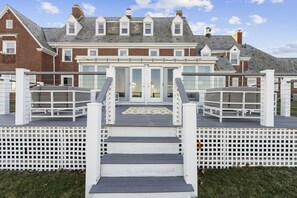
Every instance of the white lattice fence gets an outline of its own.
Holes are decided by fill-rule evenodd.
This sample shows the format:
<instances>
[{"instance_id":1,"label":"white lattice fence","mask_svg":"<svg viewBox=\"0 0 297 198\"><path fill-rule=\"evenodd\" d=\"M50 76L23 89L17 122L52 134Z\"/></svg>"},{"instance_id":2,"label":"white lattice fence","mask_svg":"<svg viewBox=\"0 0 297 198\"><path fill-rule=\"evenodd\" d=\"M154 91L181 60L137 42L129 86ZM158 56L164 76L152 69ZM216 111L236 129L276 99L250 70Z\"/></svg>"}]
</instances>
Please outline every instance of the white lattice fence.
<instances>
[{"instance_id":1,"label":"white lattice fence","mask_svg":"<svg viewBox=\"0 0 297 198\"><path fill-rule=\"evenodd\" d=\"M222 168L238 166L280 166L297 167L297 129L264 128L197 128L197 140L202 144L202 150L197 149L197 153L198 167L205 168Z\"/></svg>"},{"instance_id":2,"label":"white lattice fence","mask_svg":"<svg viewBox=\"0 0 297 198\"><path fill-rule=\"evenodd\" d=\"M0 127L0 169L19 170L55 170L62 169L81 170L85 169L85 151L86 131L86 127ZM102 143L101 148L101 155L106 154L106 145L104 141L108 136L108 128L103 128L101 132Z\"/></svg>"}]
</instances>

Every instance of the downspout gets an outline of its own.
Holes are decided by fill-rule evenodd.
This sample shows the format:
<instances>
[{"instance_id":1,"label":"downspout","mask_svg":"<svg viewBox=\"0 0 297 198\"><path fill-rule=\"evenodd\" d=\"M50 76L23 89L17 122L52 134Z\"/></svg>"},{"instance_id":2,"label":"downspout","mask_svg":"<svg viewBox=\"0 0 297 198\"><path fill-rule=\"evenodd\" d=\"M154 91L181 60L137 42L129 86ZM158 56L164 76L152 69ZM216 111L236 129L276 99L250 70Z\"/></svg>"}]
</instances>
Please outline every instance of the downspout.
<instances>
[{"instance_id":1,"label":"downspout","mask_svg":"<svg viewBox=\"0 0 297 198\"><path fill-rule=\"evenodd\" d=\"M241 63L242 65L241 64L242 73L244 73L244 61L241 61ZM244 76L242 76L242 88L244 85Z\"/></svg>"},{"instance_id":2,"label":"downspout","mask_svg":"<svg viewBox=\"0 0 297 198\"><path fill-rule=\"evenodd\" d=\"M53 57L53 72L56 72L56 67L55 60L58 55L59 51L59 48L56 48L56 44L55 42L55 47L57 51L56 52L54 56ZM53 78L54 83L52 84L56 85L56 76L54 73Z\"/></svg>"}]
</instances>

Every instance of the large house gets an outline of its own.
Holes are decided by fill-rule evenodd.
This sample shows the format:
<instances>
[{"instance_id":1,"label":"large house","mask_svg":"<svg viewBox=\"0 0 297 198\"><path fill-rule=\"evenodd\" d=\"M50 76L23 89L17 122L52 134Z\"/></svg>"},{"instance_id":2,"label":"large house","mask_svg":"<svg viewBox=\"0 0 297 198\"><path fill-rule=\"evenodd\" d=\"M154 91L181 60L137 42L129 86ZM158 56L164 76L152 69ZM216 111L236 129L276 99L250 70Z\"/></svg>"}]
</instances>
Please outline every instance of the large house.
<instances>
[{"instance_id":1,"label":"large house","mask_svg":"<svg viewBox=\"0 0 297 198\"><path fill-rule=\"evenodd\" d=\"M0 11L0 47L1 51L0 66L0 71L13 71L20 66L33 71L49 71L60 72L85 71L104 72L107 67L114 67L116 72L116 90L122 102L132 102L151 103L170 102L172 98L172 89L173 69L180 68L185 72L223 72L230 73L230 77L184 77L185 88L189 91L199 91L214 87L235 86L251 86L257 84L257 79L234 76L231 73L259 72L264 69L274 69L278 72L296 72L297 59L278 59L242 42L242 31L235 31L234 36L220 35L212 35L211 28L206 28L204 35L194 35L186 19L180 10L176 12L176 17L152 17L148 15L144 17L133 17L131 9L127 9L122 17L86 17L79 5L74 5L64 27L60 28L43 28L36 24L9 5ZM32 80L61 85L72 85L95 89L101 89L105 76L87 76L57 75L50 77L32 76ZM297 92L297 83L291 91Z\"/></svg>"}]
</instances>

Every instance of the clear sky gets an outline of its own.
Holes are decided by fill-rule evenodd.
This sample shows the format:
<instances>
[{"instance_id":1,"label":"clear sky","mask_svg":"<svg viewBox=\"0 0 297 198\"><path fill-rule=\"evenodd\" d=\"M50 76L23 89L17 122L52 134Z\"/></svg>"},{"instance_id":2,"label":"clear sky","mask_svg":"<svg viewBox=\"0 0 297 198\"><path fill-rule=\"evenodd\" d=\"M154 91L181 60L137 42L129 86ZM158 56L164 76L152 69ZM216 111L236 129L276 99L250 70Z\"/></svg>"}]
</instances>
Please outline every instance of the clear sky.
<instances>
[{"instance_id":1,"label":"clear sky","mask_svg":"<svg viewBox=\"0 0 297 198\"><path fill-rule=\"evenodd\" d=\"M250 44L277 57L297 57L297 0L82 0L1 0L0 3L1 10L7 3L38 24L44 27L59 27L64 25L67 18L71 14L71 9L74 4L79 4L85 11L86 15L91 16L122 16L126 8L130 7L133 11L133 16L144 16L148 13L154 16L173 16L176 9L182 9L195 34L203 34L204 29L208 26L213 28L214 34L232 34L235 30L240 29L244 32L244 37L243 42Z\"/></svg>"}]
</instances>

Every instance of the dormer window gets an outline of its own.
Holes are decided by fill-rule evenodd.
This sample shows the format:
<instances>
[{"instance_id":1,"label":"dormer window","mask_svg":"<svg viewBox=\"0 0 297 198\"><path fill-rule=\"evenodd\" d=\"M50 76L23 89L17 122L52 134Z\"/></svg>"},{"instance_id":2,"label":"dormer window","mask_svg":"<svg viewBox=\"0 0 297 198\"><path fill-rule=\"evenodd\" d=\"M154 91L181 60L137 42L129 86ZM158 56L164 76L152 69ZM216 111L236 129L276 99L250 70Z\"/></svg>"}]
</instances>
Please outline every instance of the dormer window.
<instances>
[{"instance_id":1,"label":"dormer window","mask_svg":"<svg viewBox=\"0 0 297 198\"><path fill-rule=\"evenodd\" d=\"M152 18L151 19L150 15L148 15L144 18L143 23L143 35L146 36L152 36L153 34L153 22L154 22Z\"/></svg>"},{"instance_id":2,"label":"dormer window","mask_svg":"<svg viewBox=\"0 0 297 198\"><path fill-rule=\"evenodd\" d=\"M130 33L130 20L126 15L124 16L120 19L120 35L123 36L128 36Z\"/></svg>"},{"instance_id":3,"label":"dormer window","mask_svg":"<svg viewBox=\"0 0 297 198\"><path fill-rule=\"evenodd\" d=\"M175 36L182 36L183 34L183 19L178 15L177 15L172 22L172 35Z\"/></svg>"},{"instance_id":4,"label":"dormer window","mask_svg":"<svg viewBox=\"0 0 297 198\"><path fill-rule=\"evenodd\" d=\"M201 53L201 56L211 56L211 49L207 46L209 45L205 45L203 49L202 49L200 53Z\"/></svg>"},{"instance_id":5,"label":"dormer window","mask_svg":"<svg viewBox=\"0 0 297 198\"><path fill-rule=\"evenodd\" d=\"M96 20L96 35L106 35L106 21L104 17L98 17Z\"/></svg>"},{"instance_id":6,"label":"dormer window","mask_svg":"<svg viewBox=\"0 0 297 198\"><path fill-rule=\"evenodd\" d=\"M69 22L68 25L68 34L75 34L75 23L71 22Z\"/></svg>"},{"instance_id":7,"label":"dormer window","mask_svg":"<svg viewBox=\"0 0 297 198\"><path fill-rule=\"evenodd\" d=\"M230 63L233 65L239 65L239 57L240 53L239 49L235 46L233 46L230 51Z\"/></svg>"}]
</instances>

